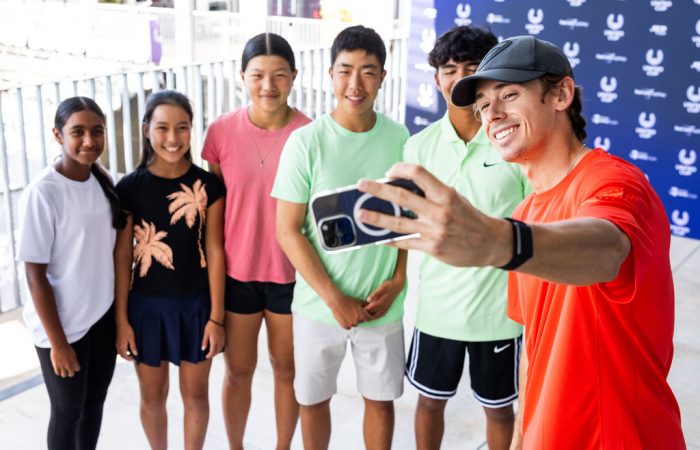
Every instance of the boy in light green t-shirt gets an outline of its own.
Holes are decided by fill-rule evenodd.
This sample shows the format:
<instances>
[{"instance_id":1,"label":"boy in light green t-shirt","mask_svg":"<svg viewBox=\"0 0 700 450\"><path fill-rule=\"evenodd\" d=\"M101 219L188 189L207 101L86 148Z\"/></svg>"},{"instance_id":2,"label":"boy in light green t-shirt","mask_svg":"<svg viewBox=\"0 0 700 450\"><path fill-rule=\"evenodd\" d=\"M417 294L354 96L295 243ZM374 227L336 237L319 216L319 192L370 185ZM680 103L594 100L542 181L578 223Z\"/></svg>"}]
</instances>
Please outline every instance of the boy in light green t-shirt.
<instances>
[{"instance_id":1,"label":"boy in light green t-shirt","mask_svg":"<svg viewBox=\"0 0 700 450\"><path fill-rule=\"evenodd\" d=\"M485 412L488 449L509 449L514 425L513 403L518 399L518 369L522 327L506 316L507 294L507 272L490 267L453 267L425 254L420 267L420 279L416 325L407 362L407 379L419 392L415 420L417 449L440 449L444 426L444 409L449 398L455 395L468 356L471 387L474 396ZM460 79L473 73L484 56L498 41L491 32L468 26L457 26L448 31L439 38L429 56L429 62L437 71L435 77L436 83L447 103L447 112L443 117L409 139L404 150L404 161L420 164L486 214L498 217L509 216L529 191L529 185L518 165L504 162L499 153L491 144L471 108L458 108L450 102L452 86Z\"/></svg>"},{"instance_id":2,"label":"boy in light green t-shirt","mask_svg":"<svg viewBox=\"0 0 700 450\"><path fill-rule=\"evenodd\" d=\"M407 253L385 246L371 246L348 252L328 254L321 246L308 203L314 193L356 183L359 178L381 178L389 167L401 160L403 145L409 136L406 128L372 109L386 71L384 67L386 53L383 41L374 30L356 25L342 31L332 45L330 74L337 106L334 111L293 132L283 150L272 194L277 200L277 240L298 272L292 305L295 357L295 393L301 408L302 435L305 448L327 448L330 437L330 399L336 391L336 380L348 340L352 343L358 388L365 401L364 440L367 448L391 448L394 417L393 400L403 393L404 350L402 321Z\"/></svg>"}]
</instances>

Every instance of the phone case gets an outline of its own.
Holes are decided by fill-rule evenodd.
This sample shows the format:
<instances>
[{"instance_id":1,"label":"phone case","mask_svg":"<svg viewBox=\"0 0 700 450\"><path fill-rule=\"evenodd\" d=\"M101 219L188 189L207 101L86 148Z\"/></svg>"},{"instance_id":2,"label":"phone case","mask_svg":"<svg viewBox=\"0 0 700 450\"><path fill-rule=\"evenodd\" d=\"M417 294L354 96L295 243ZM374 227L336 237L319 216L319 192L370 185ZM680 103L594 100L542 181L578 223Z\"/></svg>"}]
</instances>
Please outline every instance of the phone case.
<instances>
[{"instance_id":1,"label":"phone case","mask_svg":"<svg viewBox=\"0 0 700 450\"><path fill-rule=\"evenodd\" d=\"M356 218L361 208L381 212L386 214L411 218L417 217L412 211L404 209L391 202L385 201L359 191L355 184L327 191L320 192L311 197L310 206L315 224L316 232L323 247L327 252L332 253L356 249L366 245L377 245L389 242L418 236L418 234L401 234L362 223ZM411 181L403 179L380 179L379 182L386 183L405 188L419 195L424 196L424 192Z\"/></svg>"}]
</instances>

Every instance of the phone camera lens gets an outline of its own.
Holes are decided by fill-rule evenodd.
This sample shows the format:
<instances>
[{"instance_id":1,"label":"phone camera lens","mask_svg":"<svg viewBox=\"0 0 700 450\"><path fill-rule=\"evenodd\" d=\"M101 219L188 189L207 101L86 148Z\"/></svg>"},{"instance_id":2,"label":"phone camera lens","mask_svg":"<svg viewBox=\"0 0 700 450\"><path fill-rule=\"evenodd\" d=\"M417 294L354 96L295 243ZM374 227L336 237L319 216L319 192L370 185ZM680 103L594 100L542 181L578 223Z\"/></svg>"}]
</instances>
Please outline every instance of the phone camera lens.
<instances>
[{"instance_id":1,"label":"phone camera lens","mask_svg":"<svg viewBox=\"0 0 700 450\"><path fill-rule=\"evenodd\" d=\"M355 237L354 228L349 218L345 217L337 217L339 218L330 219L322 223L320 227L323 240L325 244L328 248L333 248L344 247L353 244L356 238Z\"/></svg>"}]
</instances>

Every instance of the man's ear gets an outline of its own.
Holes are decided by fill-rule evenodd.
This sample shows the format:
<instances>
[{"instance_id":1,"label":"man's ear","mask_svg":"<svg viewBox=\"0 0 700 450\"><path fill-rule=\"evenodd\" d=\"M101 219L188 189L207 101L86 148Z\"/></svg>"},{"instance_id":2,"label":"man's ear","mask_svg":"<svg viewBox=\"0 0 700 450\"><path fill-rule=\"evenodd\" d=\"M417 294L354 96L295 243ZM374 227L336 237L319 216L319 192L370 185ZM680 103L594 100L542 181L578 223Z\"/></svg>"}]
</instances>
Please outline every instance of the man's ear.
<instances>
[{"instance_id":1,"label":"man's ear","mask_svg":"<svg viewBox=\"0 0 700 450\"><path fill-rule=\"evenodd\" d=\"M556 110L563 111L567 110L573 101L575 92L575 84L572 78L567 76L560 82L557 88L558 90L556 102Z\"/></svg>"}]
</instances>

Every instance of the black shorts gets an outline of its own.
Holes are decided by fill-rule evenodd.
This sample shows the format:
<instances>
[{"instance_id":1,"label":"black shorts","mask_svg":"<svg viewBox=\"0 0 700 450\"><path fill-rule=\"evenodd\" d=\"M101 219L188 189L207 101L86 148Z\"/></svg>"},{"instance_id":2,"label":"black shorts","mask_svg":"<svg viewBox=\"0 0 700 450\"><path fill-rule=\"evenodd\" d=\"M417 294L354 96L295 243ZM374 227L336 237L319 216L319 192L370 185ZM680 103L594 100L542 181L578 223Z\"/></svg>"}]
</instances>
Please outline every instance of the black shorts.
<instances>
[{"instance_id":1,"label":"black shorts","mask_svg":"<svg viewBox=\"0 0 700 450\"><path fill-rule=\"evenodd\" d=\"M477 401L485 407L496 408L511 405L518 398L518 375L520 356L521 336L512 339L483 342L466 342L432 336L415 329L406 366L406 374L409 382L419 390L422 395L436 399L448 399L455 395L463 371L466 351L469 355L469 372L473 394Z\"/></svg>"},{"instance_id":2,"label":"black shorts","mask_svg":"<svg viewBox=\"0 0 700 450\"><path fill-rule=\"evenodd\" d=\"M285 284L252 281L248 282L241 282L226 275L225 298L225 309L230 312L241 314L252 314L261 312L264 310L279 314L291 314L291 304L293 296L294 282Z\"/></svg>"}]
</instances>

